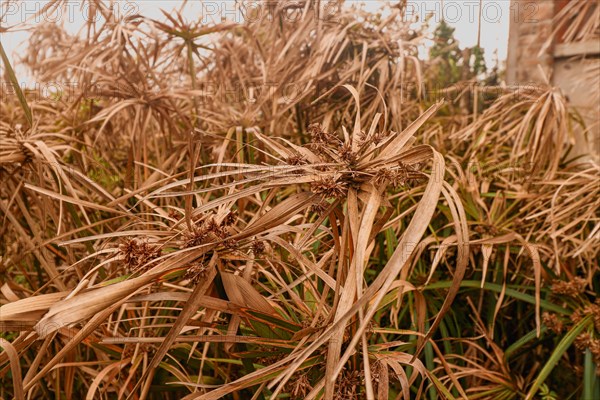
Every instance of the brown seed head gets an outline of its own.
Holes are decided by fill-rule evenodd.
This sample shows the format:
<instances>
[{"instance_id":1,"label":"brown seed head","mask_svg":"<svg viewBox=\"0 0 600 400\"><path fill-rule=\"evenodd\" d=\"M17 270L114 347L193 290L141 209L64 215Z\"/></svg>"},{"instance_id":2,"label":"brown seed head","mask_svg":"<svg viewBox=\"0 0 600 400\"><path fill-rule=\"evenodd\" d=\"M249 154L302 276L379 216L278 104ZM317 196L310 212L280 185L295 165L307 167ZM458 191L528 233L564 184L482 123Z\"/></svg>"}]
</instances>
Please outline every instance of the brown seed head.
<instances>
[{"instance_id":1,"label":"brown seed head","mask_svg":"<svg viewBox=\"0 0 600 400\"><path fill-rule=\"evenodd\" d=\"M324 198L342 198L346 196L348 188L346 182L340 182L336 181L333 177L326 177L326 178L312 182L311 185L311 189L313 193L321 195Z\"/></svg>"},{"instance_id":2,"label":"brown seed head","mask_svg":"<svg viewBox=\"0 0 600 400\"><path fill-rule=\"evenodd\" d=\"M351 166L356 164L358 160L358 155L352 151L351 146L348 144L344 144L340 146L340 148L339 153L340 157L344 163Z\"/></svg>"},{"instance_id":3,"label":"brown seed head","mask_svg":"<svg viewBox=\"0 0 600 400\"><path fill-rule=\"evenodd\" d=\"M198 262L190 266L189 266L184 276L184 279L189 280L194 285L198 284L206 275L207 268L202 262Z\"/></svg>"},{"instance_id":4,"label":"brown seed head","mask_svg":"<svg viewBox=\"0 0 600 400\"><path fill-rule=\"evenodd\" d=\"M221 226L231 226L235 224L237 220L237 211L233 210L229 212L221 224Z\"/></svg>"},{"instance_id":5,"label":"brown seed head","mask_svg":"<svg viewBox=\"0 0 600 400\"><path fill-rule=\"evenodd\" d=\"M542 318L544 325L545 325L553 332L557 334L561 334L562 333L564 329L564 325L562 321L557 315L552 313L545 312L542 314Z\"/></svg>"},{"instance_id":6,"label":"brown seed head","mask_svg":"<svg viewBox=\"0 0 600 400\"><path fill-rule=\"evenodd\" d=\"M251 250L253 255L256 256L263 254L265 252L266 248L264 241L258 240L256 240L252 242L251 246Z\"/></svg>"},{"instance_id":7,"label":"brown seed head","mask_svg":"<svg viewBox=\"0 0 600 400\"><path fill-rule=\"evenodd\" d=\"M582 278L577 277L570 281L554 281L551 287L551 291L556 295L565 295L571 297L576 297L580 294L584 292L587 282Z\"/></svg>"},{"instance_id":8,"label":"brown seed head","mask_svg":"<svg viewBox=\"0 0 600 400\"><path fill-rule=\"evenodd\" d=\"M148 270L150 266L146 264L162 255L162 251L159 245L155 244L151 244L146 241L135 239L131 239L126 241L119 246L119 251L121 256L125 262L127 270L131 272L143 271Z\"/></svg>"}]
</instances>

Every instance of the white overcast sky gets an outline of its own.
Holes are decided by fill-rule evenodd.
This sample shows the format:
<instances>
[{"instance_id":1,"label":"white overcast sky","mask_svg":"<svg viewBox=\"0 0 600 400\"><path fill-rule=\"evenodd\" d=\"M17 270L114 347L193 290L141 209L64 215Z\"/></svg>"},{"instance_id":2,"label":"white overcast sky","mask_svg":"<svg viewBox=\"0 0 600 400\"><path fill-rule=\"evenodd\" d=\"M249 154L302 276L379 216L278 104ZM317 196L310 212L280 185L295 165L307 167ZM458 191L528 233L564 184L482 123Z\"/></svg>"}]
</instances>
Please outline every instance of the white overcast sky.
<instances>
[{"instance_id":1,"label":"white overcast sky","mask_svg":"<svg viewBox=\"0 0 600 400\"><path fill-rule=\"evenodd\" d=\"M430 17L430 25L436 26L443 17L448 24L456 28L455 35L461 47L473 46L477 43L479 21L481 21L481 45L485 50L487 66L494 65L494 52L501 62L506 60L509 23L511 14L510 0L408 0L408 17L416 17L420 20ZM0 0L0 22L3 27L9 27L27 21L27 27L44 20L57 21L64 21L68 30L74 33L84 24L85 18L81 7L87 3L82 0L69 0L67 9L58 17L54 14L44 15L38 20L31 20L33 14L42 9L48 1L28 0ZM184 16L188 19L199 18L203 15L217 21L224 17L230 20L240 19L239 7L234 0L193 0L188 3ZM117 2L117 10L125 15L129 15L137 13L161 20L165 19L160 10L161 8L167 11L180 7L182 2L173 0L166 1L148 0L123 0ZM13 63L17 55L27 46L23 42L29 37L26 30L13 30L1 34L0 39ZM393 5L397 1L370 0L362 1L346 0L346 4L352 4L363 7L368 10L376 10L386 4ZM17 69L19 80L29 81L21 69ZM243 0L250 7L260 3L256 0ZM293 2L297 0L279 0ZM328 0L321 0L325 5Z\"/></svg>"}]
</instances>

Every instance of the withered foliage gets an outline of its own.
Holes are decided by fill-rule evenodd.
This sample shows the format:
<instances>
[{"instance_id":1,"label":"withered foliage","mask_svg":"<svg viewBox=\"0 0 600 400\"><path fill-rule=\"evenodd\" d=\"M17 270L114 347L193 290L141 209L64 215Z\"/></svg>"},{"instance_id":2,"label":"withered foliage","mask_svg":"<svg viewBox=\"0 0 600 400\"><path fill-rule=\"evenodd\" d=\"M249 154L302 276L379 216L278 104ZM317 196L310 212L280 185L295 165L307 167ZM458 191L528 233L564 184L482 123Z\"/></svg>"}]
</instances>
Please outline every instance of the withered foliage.
<instances>
[{"instance_id":1,"label":"withered foliage","mask_svg":"<svg viewBox=\"0 0 600 400\"><path fill-rule=\"evenodd\" d=\"M576 159L569 154L573 129L581 122L561 92L553 87L493 88L497 95L483 102L478 93L462 92L444 102L452 90L425 93L422 88L441 85L437 61L418 58L424 33L406 23L407 3L401 0L381 16L337 1L324 1L262 2L241 21L206 22L182 8L155 20L139 14L116 14L119 3L85 0L82 8L103 18L88 18L79 36L69 34L59 23L34 24L27 52L14 64L29 68L39 82L69 82L51 96L16 88L0 102L0 328L0 396L8 398L132 398L213 399L228 398L359 399L418 398L532 399L543 390L547 399L594 394L599 354L600 167L592 155ZM571 2L564 14L579 25L564 32L570 40L581 41L595 34L598 24L577 18L577 9L596 19L598 12L589 2ZM69 8L65 0L52 0L44 11Z\"/></svg>"}]
</instances>

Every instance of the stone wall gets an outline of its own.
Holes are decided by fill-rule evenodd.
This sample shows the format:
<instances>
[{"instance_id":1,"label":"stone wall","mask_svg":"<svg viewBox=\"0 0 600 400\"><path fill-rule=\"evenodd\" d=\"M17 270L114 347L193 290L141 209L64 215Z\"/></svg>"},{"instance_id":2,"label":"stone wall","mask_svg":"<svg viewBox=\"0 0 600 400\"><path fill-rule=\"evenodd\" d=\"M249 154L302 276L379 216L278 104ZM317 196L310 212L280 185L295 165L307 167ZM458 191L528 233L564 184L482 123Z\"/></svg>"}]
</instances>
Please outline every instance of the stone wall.
<instances>
[{"instance_id":1,"label":"stone wall","mask_svg":"<svg viewBox=\"0 0 600 400\"><path fill-rule=\"evenodd\" d=\"M546 47L555 28L552 18L570 1L581 1L579 0L511 0L511 19L510 23L506 78L508 85L541 85L548 84L559 88L582 118L585 123L585 129L574 125L574 151L571 155L591 155L596 161L600 161L600 99L599 95L600 69L600 39L576 43L560 43L560 39L551 43Z\"/></svg>"},{"instance_id":2,"label":"stone wall","mask_svg":"<svg viewBox=\"0 0 600 400\"><path fill-rule=\"evenodd\" d=\"M553 51L553 46L549 46L541 55L539 53L550 36L553 30L552 22L557 4L554 0L512 0L510 9L511 15L510 19L509 42L507 66L507 80L509 84L522 84L545 83L547 78L551 80L551 72L554 64Z\"/></svg>"}]
</instances>

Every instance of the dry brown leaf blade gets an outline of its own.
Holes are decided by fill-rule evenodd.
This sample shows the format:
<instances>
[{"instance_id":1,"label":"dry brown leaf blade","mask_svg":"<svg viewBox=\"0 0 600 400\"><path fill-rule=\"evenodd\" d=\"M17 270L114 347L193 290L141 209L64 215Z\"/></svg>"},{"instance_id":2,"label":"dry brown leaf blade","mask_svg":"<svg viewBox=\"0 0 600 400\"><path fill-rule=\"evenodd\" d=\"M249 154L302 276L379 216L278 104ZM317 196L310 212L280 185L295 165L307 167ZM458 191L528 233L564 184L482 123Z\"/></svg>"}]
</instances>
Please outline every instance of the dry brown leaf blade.
<instances>
[{"instance_id":1,"label":"dry brown leaf blade","mask_svg":"<svg viewBox=\"0 0 600 400\"><path fill-rule=\"evenodd\" d=\"M277 315L275 309L264 296L259 293L252 285L241 276L225 272L221 272L220 275L226 293L229 300L236 304L241 305L250 309L255 310L268 315Z\"/></svg>"},{"instance_id":2,"label":"dry brown leaf blade","mask_svg":"<svg viewBox=\"0 0 600 400\"><path fill-rule=\"evenodd\" d=\"M59 329L92 317L101 311L129 296L144 286L150 283L155 277L151 275L147 275L127 280L111 285L88 290L65 300L54 302L44 316L33 328L38 334L42 338Z\"/></svg>"},{"instance_id":3,"label":"dry brown leaf blade","mask_svg":"<svg viewBox=\"0 0 600 400\"><path fill-rule=\"evenodd\" d=\"M23 400L26 398L24 396L22 376L18 353L11 343L4 338L0 338L0 346L7 355L10 361L10 364L12 375L14 395L17 400Z\"/></svg>"}]
</instances>

